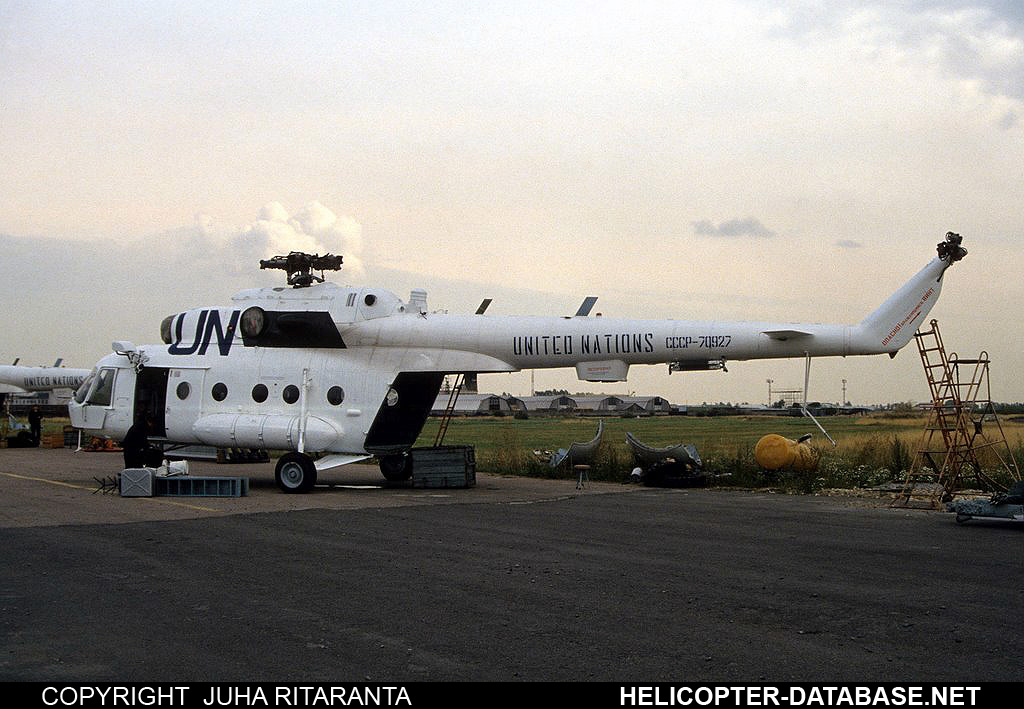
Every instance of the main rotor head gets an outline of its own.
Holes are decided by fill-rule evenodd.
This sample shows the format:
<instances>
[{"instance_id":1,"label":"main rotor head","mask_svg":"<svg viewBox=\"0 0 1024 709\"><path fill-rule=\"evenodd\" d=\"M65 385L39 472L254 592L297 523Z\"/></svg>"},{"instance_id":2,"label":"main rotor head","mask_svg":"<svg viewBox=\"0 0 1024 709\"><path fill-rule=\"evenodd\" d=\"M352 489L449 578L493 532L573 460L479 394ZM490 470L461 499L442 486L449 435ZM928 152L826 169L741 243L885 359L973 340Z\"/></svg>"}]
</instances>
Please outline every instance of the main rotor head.
<instances>
[{"instance_id":1,"label":"main rotor head","mask_svg":"<svg viewBox=\"0 0 1024 709\"><path fill-rule=\"evenodd\" d=\"M287 271L287 283L295 288L308 287L314 282L324 282L323 271L328 270L340 270L344 258L340 255L329 254L322 255L293 251L286 256L278 255L266 260L260 260L260 269L278 269ZM312 273L313 269L321 272L319 276Z\"/></svg>"}]
</instances>

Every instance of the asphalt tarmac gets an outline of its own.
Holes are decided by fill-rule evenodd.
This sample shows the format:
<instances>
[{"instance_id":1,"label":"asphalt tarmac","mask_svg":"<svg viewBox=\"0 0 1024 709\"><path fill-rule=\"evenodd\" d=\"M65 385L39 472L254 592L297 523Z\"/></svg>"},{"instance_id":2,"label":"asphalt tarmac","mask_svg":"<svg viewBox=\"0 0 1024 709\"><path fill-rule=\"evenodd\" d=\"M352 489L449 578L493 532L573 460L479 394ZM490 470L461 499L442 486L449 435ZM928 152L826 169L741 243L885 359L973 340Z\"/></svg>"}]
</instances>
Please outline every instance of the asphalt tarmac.
<instances>
[{"instance_id":1,"label":"asphalt tarmac","mask_svg":"<svg viewBox=\"0 0 1024 709\"><path fill-rule=\"evenodd\" d=\"M493 680L966 682L1019 679L1024 647L1019 628L1024 599L1024 530L1021 525L975 522L957 526L951 514L890 509L849 498L791 496L727 490L668 490L595 483L578 492L573 481L528 480L481 475L476 489L442 491L379 488L379 475L364 465L325 477L356 484L287 497L272 487L272 466L196 466L194 473L250 475L255 480L249 498L132 499L93 493L92 477L118 469L117 454L78 454L65 450L0 450L0 680L84 681L371 682Z\"/></svg>"}]
</instances>

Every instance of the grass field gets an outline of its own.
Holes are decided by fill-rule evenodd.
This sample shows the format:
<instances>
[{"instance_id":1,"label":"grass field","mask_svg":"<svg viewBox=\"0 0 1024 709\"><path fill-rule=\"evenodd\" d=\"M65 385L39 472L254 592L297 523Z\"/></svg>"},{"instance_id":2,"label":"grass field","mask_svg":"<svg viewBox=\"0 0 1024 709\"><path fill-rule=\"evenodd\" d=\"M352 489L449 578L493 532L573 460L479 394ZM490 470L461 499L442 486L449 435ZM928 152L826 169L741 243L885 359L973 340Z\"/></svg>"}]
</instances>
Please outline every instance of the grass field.
<instances>
[{"instance_id":1,"label":"grass field","mask_svg":"<svg viewBox=\"0 0 1024 709\"><path fill-rule=\"evenodd\" d=\"M636 418L604 417L604 440L589 474L593 480L624 481L635 464L625 441L625 432L631 432L642 442L657 447L680 443L695 444L708 473L729 475L719 479L719 484L753 487L769 486L788 491L811 492L826 488L863 488L904 479L922 435L925 416L896 417L882 413L863 416L827 416L819 420L839 446L833 448L810 419L799 417L735 416L700 417L670 416ZM477 469L485 472L542 477L572 477L572 472L564 468L554 470L536 456L533 451L549 452L593 439L598 423L598 417L535 417L525 420L508 417L459 417L452 420L444 442L449 445L473 445L476 450ZM774 432L794 440L805 434L813 433L812 446L821 454L818 469L811 473L765 472L754 462L753 449L760 437ZM1024 424L1003 416L1001 423L1014 458L1024 464ZM432 446L441 420L429 418L416 445ZM61 432L68 419L44 419L43 434ZM996 468L994 460L982 458L982 464L990 471ZM999 432L994 424L985 424L988 436Z\"/></svg>"},{"instance_id":2,"label":"grass field","mask_svg":"<svg viewBox=\"0 0 1024 709\"><path fill-rule=\"evenodd\" d=\"M612 416L604 418L605 438L624 442L625 432L631 432L648 445L661 446L683 442L692 443L700 449L715 449L743 444L754 445L762 435L776 433L795 439L806 433L814 433L816 438L824 438L810 419L799 417L739 416L702 417L664 416L626 419ZM554 450L575 441L586 441L593 438L599 418L539 417L523 420L480 416L453 419L446 436L445 444L473 444L480 453L501 447L506 436L515 433L526 447ZM836 439L884 434L898 434L919 435L924 423L924 418L885 418L842 416L821 419L829 433ZM432 445L440 419L430 418L421 435L417 445Z\"/></svg>"},{"instance_id":3,"label":"grass field","mask_svg":"<svg viewBox=\"0 0 1024 709\"><path fill-rule=\"evenodd\" d=\"M823 417L820 422L839 445L833 447L810 419L798 417L773 417L761 416L605 418L604 441L589 475L594 479L624 480L634 464L624 436L627 431L652 447L688 442L696 446L708 472L729 475L722 483L743 486L774 486L808 493L823 488L848 488L869 487L904 478L926 425L924 416L898 417L875 414L864 416ZM535 457L534 451L554 451L576 441L590 441L596 433L598 418L535 417L527 420L487 417L453 418L444 443L474 445L479 471L550 477L571 477L571 470L554 471ZM753 451L758 439L772 432L794 440L805 434L813 433L812 446L821 454L818 470L811 473L765 473L754 462ZM1012 452L1019 460L1024 453L1024 424L1002 421ZM433 417L427 423L417 445L432 445L440 422ZM998 433L993 423L985 431Z\"/></svg>"}]
</instances>

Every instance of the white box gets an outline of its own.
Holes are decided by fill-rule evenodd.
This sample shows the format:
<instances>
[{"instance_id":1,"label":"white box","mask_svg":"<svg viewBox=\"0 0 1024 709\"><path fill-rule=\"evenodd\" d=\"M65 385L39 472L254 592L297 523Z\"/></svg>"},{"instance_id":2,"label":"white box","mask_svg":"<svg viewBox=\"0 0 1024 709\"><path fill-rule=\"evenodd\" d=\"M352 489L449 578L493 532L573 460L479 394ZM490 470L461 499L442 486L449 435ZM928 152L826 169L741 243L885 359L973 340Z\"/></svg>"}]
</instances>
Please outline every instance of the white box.
<instances>
[{"instance_id":1,"label":"white box","mask_svg":"<svg viewBox=\"0 0 1024 709\"><path fill-rule=\"evenodd\" d=\"M154 469L148 468L131 468L129 469L124 469L120 475L120 495L123 497L153 497L153 487Z\"/></svg>"}]
</instances>

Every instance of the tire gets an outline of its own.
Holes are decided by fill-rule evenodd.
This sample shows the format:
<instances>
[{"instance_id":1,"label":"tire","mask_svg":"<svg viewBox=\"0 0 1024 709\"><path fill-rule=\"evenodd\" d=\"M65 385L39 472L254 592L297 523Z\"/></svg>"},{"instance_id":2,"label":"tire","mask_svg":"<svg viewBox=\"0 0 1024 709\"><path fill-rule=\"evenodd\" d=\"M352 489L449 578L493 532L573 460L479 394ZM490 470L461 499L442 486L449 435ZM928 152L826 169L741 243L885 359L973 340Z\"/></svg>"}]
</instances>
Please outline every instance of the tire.
<instances>
[{"instance_id":1,"label":"tire","mask_svg":"<svg viewBox=\"0 0 1024 709\"><path fill-rule=\"evenodd\" d=\"M385 479L391 482L399 482L407 480L412 476L412 458L407 454L398 454L396 455L382 456L379 463L380 469Z\"/></svg>"},{"instance_id":2,"label":"tire","mask_svg":"<svg viewBox=\"0 0 1024 709\"><path fill-rule=\"evenodd\" d=\"M309 492L316 483L317 472L313 460L307 455L295 452L291 452L281 457L278 462L275 471L275 481L282 492L292 494Z\"/></svg>"}]
</instances>

